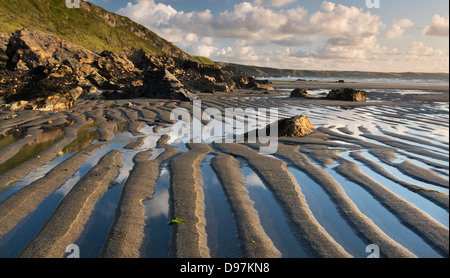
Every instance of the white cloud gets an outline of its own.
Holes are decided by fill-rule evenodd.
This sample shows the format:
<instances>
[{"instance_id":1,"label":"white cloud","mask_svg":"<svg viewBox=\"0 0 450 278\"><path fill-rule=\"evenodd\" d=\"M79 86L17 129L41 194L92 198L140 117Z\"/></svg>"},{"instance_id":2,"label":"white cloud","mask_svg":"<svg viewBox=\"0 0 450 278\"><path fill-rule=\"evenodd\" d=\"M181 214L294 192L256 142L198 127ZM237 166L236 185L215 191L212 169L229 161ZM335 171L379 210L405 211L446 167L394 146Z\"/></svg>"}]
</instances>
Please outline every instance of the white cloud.
<instances>
[{"instance_id":1,"label":"white cloud","mask_svg":"<svg viewBox=\"0 0 450 278\"><path fill-rule=\"evenodd\" d=\"M157 26L163 24L166 19L174 16L178 12L169 5L167 5L160 3L156 4L153 0L149 1L145 0L139 0L138 3L134 4L132 2L128 2L127 6L119 10L118 12L127 16L131 18L135 21L146 25L153 26Z\"/></svg>"},{"instance_id":2,"label":"white cloud","mask_svg":"<svg viewBox=\"0 0 450 278\"><path fill-rule=\"evenodd\" d=\"M124 8L120 9L118 13L125 15L157 32L170 35L175 30L179 30L185 33L193 33L200 36L212 36L222 38L229 38L253 40L284 40L300 35L311 35L316 34L322 36L370 36L378 33L382 24L377 16L354 7L348 7L341 5L336 6L330 2L323 2L322 6L323 12L319 11L310 16L304 8L300 7L293 9L275 11L269 8L249 2L244 2L234 5L231 11L227 10L214 17L209 9L202 12L178 12L169 5L165 5L161 3L156 4L153 0L141 0L134 4L130 3ZM292 0L284 0L282 1L271 1L275 4L288 3Z\"/></svg>"},{"instance_id":3,"label":"white cloud","mask_svg":"<svg viewBox=\"0 0 450 278\"><path fill-rule=\"evenodd\" d=\"M449 36L449 15L442 16L436 15L434 15L432 21L430 25L425 27L423 31L423 35L434 36Z\"/></svg>"},{"instance_id":4,"label":"white cloud","mask_svg":"<svg viewBox=\"0 0 450 278\"><path fill-rule=\"evenodd\" d=\"M322 4L322 8L325 12L318 11L310 17L310 24L316 32L318 32L323 36L327 36L336 37L345 35L346 36L372 36L378 34L380 29L383 25L378 16L354 7L349 7L342 5L336 5L330 2L324 1Z\"/></svg>"},{"instance_id":5,"label":"white cloud","mask_svg":"<svg viewBox=\"0 0 450 278\"><path fill-rule=\"evenodd\" d=\"M284 38L286 35L280 32L280 28L288 21L288 17L283 11L279 12L260 6L255 6L248 2L242 2L242 3L235 5L232 11L225 11L219 14L212 24L213 24L213 31L216 36L226 38L234 38L256 40L261 40L273 38Z\"/></svg>"},{"instance_id":6,"label":"white cloud","mask_svg":"<svg viewBox=\"0 0 450 278\"><path fill-rule=\"evenodd\" d=\"M206 10L202 12L185 13L182 11L175 10L172 6L161 3L157 3L153 0L140 0L136 3L129 2L126 7L122 8L117 11L118 14L124 15L145 26L159 35L172 42L179 45L186 43L183 39L186 37L185 34L194 34L198 36L206 36L210 33L208 30L213 17L210 10Z\"/></svg>"},{"instance_id":7,"label":"white cloud","mask_svg":"<svg viewBox=\"0 0 450 278\"><path fill-rule=\"evenodd\" d=\"M216 54L219 50L217 46L217 45L212 37L203 37L199 42L194 45L194 48L192 54L201 56L210 57Z\"/></svg>"},{"instance_id":8,"label":"white cloud","mask_svg":"<svg viewBox=\"0 0 450 278\"><path fill-rule=\"evenodd\" d=\"M276 7L280 7L297 2L299 0L271 0L267 1L261 0L254 0L253 3L253 5L257 6Z\"/></svg>"},{"instance_id":9,"label":"white cloud","mask_svg":"<svg viewBox=\"0 0 450 278\"><path fill-rule=\"evenodd\" d=\"M413 42L410 48L406 51L406 55L410 58L415 59L422 58L427 56L442 57L446 56L446 55L443 51L439 49L435 49L429 46L427 46L422 42Z\"/></svg>"},{"instance_id":10,"label":"white cloud","mask_svg":"<svg viewBox=\"0 0 450 278\"><path fill-rule=\"evenodd\" d=\"M379 16L367 10L326 1L322 2L320 10L310 13L302 6L286 9L271 9L295 2L291 0L256 0L236 4L230 9L215 15L209 10L188 12L178 11L169 5L157 3L153 0L139 0L119 10L118 13L129 17L194 55L206 56L214 60L274 67L345 70L400 70L401 66L408 70L413 70L413 57L417 57L417 68L434 65L438 69L446 68L442 65L449 56L441 50L429 47L418 41L407 49L396 47L388 48L380 45L379 41L380 31L385 27ZM383 36L387 38L400 38L405 36L406 29L414 25L410 19L400 19L395 21ZM448 35L448 15L446 18L436 15L431 25L423 30L426 35ZM429 64L424 63L425 56L436 60ZM386 69L388 63L399 66ZM405 60L410 61L411 65L405 66Z\"/></svg>"},{"instance_id":11,"label":"white cloud","mask_svg":"<svg viewBox=\"0 0 450 278\"><path fill-rule=\"evenodd\" d=\"M395 38L399 38L403 37L405 31L405 27L406 28L413 26L415 24L409 19L402 19L398 20L395 20L394 22L386 33L385 36L387 38L391 39Z\"/></svg>"}]
</instances>

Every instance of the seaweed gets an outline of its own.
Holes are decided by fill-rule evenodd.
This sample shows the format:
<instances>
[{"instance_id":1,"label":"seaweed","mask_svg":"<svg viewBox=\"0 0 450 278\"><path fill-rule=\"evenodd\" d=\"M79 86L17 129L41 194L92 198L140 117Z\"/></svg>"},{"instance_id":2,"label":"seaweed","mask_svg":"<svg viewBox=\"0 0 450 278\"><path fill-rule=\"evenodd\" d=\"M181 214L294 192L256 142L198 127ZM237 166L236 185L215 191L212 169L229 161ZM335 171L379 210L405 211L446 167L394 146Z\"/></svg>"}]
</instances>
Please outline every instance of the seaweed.
<instances>
[{"instance_id":1,"label":"seaweed","mask_svg":"<svg viewBox=\"0 0 450 278\"><path fill-rule=\"evenodd\" d=\"M174 219L172 219L168 224L168 225L172 225L179 224L186 222L187 220L182 219L178 218Z\"/></svg>"}]
</instances>

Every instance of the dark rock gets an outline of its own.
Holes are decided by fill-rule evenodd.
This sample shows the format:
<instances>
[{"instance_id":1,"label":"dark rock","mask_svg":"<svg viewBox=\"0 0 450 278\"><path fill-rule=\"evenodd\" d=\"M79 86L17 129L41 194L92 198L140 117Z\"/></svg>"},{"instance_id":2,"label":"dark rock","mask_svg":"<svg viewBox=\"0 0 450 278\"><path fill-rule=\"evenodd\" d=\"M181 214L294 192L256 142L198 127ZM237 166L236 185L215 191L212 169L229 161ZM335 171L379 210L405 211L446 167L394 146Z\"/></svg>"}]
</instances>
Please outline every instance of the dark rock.
<instances>
[{"instance_id":1,"label":"dark rock","mask_svg":"<svg viewBox=\"0 0 450 278\"><path fill-rule=\"evenodd\" d=\"M7 102L20 101L29 101L30 105L28 108L51 111L52 110L61 110L70 108L73 104L73 102L80 93L78 93L76 76L71 68L65 65L61 65L58 67L50 67L38 66L28 73L20 76L17 78L16 82L9 84L12 86L5 98Z\"/></svg>"},{"instance_id":2,"label":"dark rock","mask_svg":"<svg viewBox=\"0 0 450 278\"><path fill-rule=\"evenodd\" d=\"M274 89L274 88L270 86L270 82L267 80L257 80L253 78L251 78L245 87L246 88L253 90L266 91L273 91Z\"/></svg>"},{"instance_id":3,"label":"dark rock","mask_svg":"<svg viewBox=\"0 0 450 278\"><path fill-rule=\"evenodd\" d=\"M222 68L217 65L207 65L192 61L188 61L166 56L152 56L141 51L137 51L128 58L134 63L136 67L143 71L151 71L166 70L170 73L190 91L194 91L210 93L214 93L218 91L227 92L233 91L237 89L258 86L255 82L254 78L231 66L226 66Z\"/></svg>"},{"instance_id":4,"label":"dark rock","mask_svg":"<svg viewBox=\"0 0 450 278\"><path fill-rule=\"evenodd\" d=\"M113 52L109 51L105 51L101 53L99 58L95 60L95 67L97 71L100 76L107 80L107 83L103 82L103 85L108 87L107 89L118 89L126 87L137 87L143 85L142 78L142 72L134 66L134 65L128 58L120 56Z\"/></svg>"},{"instance_id":5,"label":"dark rock","mask_svg":"<svg viewBox=\"0 0 450 278\"><path fill-rule=\"evenodd\" d=\"M168 99L172 99L184 101L189 101L197 99L198 97L187 89L185 87L173 74L166 70L158 70L154 71L148 71L144 73L144 95L148 97L155 98Z\"/></svg>"},{"instance_id":6,"label":"dark rock","mask_svg":"<svg viewBox=\"0 0 450 278\"><path fill-rule=\"evenodd\" d=\"M361 102L365 102L367 99L367 92L348 88L342 88L344 89L330 91L328 95L327 94L327 99L336 100L350 101Z\"/></svg>"},{"instance_id":7,"label":"dark rock","mask_svg":"<svg viewBox=\"0 0 450 278\"><path fill-rule=\"evenodd\" d=\"M297 97L308 98L310 97L306 90L298 88L297 88L293 90L290 95L291 98Z\"/></svg>"}]
</instances>

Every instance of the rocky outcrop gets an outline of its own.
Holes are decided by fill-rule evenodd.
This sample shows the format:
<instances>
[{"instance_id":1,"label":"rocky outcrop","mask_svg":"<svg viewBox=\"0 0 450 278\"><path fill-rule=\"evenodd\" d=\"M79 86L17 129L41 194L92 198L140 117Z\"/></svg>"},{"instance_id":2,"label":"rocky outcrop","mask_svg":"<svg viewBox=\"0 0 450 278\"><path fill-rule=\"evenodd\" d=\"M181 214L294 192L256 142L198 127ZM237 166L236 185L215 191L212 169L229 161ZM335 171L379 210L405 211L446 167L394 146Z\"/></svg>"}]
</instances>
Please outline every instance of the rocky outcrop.
<instances>
[{"instance_id":1,"label":"rocky outcrop","mask_svg":"<svg viewBox=\"0 0 450 278\"><path fill-rule=\"evenodd\" d=\"M11 70L31 70L39 66L52 66L64 62L73 68L81 67L84 64L91 64L98 56L91 51L67 41L59 39L58 37L36 30L29 28L25 28L17 31L10 37L6 52L9 58L7 66Z\"/></svg>"},{"instance_id":2,"label":"rocky outcrop","mask_svg":"<svg viewBox=\"0 0 450 278\"><path fill-rule=\"evenodd\" d=\"M117 55L118 54L108 51L103 51L100 55L94 62L94 63L87 67L89 74L87 77L96 87L109 90L121 90L121 89L138 87L143 85L143 79L142 81L143 72L136 68L132 62L125 57Z\"/></svg>"},{"instance_id":3,"label":"rocky outcrop","mask_svg":"<svg viewBox=\"0 0 450 278\"><path fill-rule=\"evenodd\" d=\"M46 110L67 109L71 107L76 99L81 97L91 99L116 99L144 97L190 101L197 98L194 92L203 92L214 93L218 91L227 92L242 88L263 88L267 90L266 84L258 82L253 78L231 67L221 68L215 65L203 65L196 62L165 56L152 56L142 51L137 51L128 57L109 51L95 53L87 49L44 32L28 28L25 28L14 33L9 39L6 51L8 57L7 64L7 69L1 69L0 98L4 99L8 104L3 104L3 108L12 109L33 109Z\"/></svg>"},{"instance_id":4,"label":"rocky outcrop","mask_svg":"<svg viewBox=\"0 0 450 278\"><path fill-rule=\"evenodd\" d=\"M98 98L101 94L89 94L93 92L105 91L110 95L129 97L150 96L150 93L144 93L149 84L144 85L145 78L144 72L136 67L128 58L109 51L105 51L99 54L41 31L26 28L14 33L9 39L6 52L8 56L7 69L1 69L0 97L9 104L3 104L3 108L11 110L29 109L50 110L60 110L70 108L76 99L83 96L90 98ZM171 98L183 100L194 99L193 95L185 91L170 77L166 81L162 75L160 82L174 86L159 86L166 89L159 92L158 96L164 98ZM152 95L157 98L157 93ZM153 78L153 83L157 84Z\"/></svg>"},{"instance_id":5,"label":"rocky outcrop","mask_svg":"<svg viewBox=\"0 0 450 278\"><path fill-rule=\"evenodd\" d=\"M14 81L8 80L7 85L6 100L13 103L9 108L11 110L16 110L15 108L47 110L58 110L67 109L71 107L77 95L77 81L76 76L72 68L66 65L59 65L58 67L42 66L38 66L31 71L27 72L22 75L17 75ZM14 102L29 102L24 106L15 106Z\"/></svg>"},{"instance_id":6,"label":"rocky outcrop","mask_svg":"<svg viewBox=\"0 0 450 278\"><path fill-rule=\"evenodd\" d=\"M184 60L173 57L163 56L152 56L142 51L136 51L129 59L142 71L166 70L170 73L190 91L207 93L224 92L230 92L242 88L252 88L256 86L255 79L240 71L235 68L227 66L222 68L216 65L206 65L196 62L188 60Z\"/></svg>"},{"instance_id":7,"label":"rocky outcrop","mask_svg":"<svg viewBox=\"0 0 450 278\"><path fill-rule=\"evenodd\" d=\"M185 87L176 77L166 70L159 70L155 71L149 71L145 73L144 96L153 98L170 99L174 99L184 101L188 101L193 100L197 98L194 94L187 89Z\"/></svg>"},{"instance_id":8,"label":"rocky outcrop","mask_svg":"<svg viewBox=\"0 0 450 278\"><path fill-rule=\"evenodd\" d=\"M5 82L1 92L6 101L11 104L4 107L11 110L20 109L57 110L71 108L74 100L81 95L78 87L81 82L85 81L86 72L93 73L92 65L99 56L91 51L38 30L25 28L14 33L9 39L6 52L8 56L7 70L2 70L1 76L4 76ZM26 102L26 105L17 105Z\"/></svg>"},{"instance_id":9,"label":"rocky outcrop","mask_svg":"<svg viewBox=\"0 0 450 278\"><path fill-rule=\"evenodd\" d=\"M306 90L298 88L297 88L293 90L290 95L291 98L296 98L300 97L303 98L308 98L310 97Z\"/></svg>"},{"instance_id":10,"label":"rocky outcrop","mask_svg":"<svg viewBox=\"0 0 450 278\"><path fill-rule=\"evenodd\" d=\"M367 99L367 93L366 91L362 91L349 88L343 88L339 90L331 90L327 96L327 99L336 100L350 101L361 102L365 102Z\"/></svg>"}]
</instances>

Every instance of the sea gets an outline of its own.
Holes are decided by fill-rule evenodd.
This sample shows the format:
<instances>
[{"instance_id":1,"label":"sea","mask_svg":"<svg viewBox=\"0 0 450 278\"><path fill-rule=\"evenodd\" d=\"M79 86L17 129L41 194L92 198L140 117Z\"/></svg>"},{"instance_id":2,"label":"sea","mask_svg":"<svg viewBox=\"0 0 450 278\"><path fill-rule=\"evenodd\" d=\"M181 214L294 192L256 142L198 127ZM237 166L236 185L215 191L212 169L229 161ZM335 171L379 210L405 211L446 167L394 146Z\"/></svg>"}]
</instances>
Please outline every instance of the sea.
<instances>
[{"instance_id":1,"label":"sea","mask_svg":"<svg viewBox=\"0 0 450 278\"><path fill-rule=\"evenodd\" d=\"M343 80L348 83L352 82L361 83L387 83L410 84L420 84L426 85L430 84L435 85L449 85L449 78L382 78L360 77L305 77L294 77L288 76L286 77L260 77L256 79L261 80L286 81L292 81L303 80L307 81L328 82L336 82L340 80Z\"/></svg>"}]
</instances>

